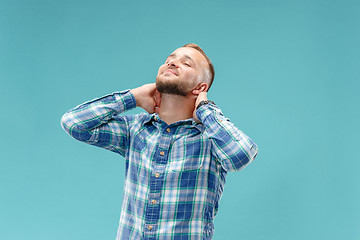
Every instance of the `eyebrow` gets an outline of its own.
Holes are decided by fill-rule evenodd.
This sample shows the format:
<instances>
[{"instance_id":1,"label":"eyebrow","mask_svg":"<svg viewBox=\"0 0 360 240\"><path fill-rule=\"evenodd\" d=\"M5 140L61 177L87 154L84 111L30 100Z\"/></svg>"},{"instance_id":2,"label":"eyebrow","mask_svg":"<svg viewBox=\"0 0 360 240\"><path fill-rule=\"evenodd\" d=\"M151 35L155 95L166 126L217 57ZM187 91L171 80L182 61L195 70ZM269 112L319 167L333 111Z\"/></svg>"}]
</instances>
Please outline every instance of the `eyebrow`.
<instances>
[{"instance_id":1,"label":"eyebrow","mask_svg":"<svg viewBox=\"0 0 360 240\"><path fill-rule=\"evenodd\" d=\"M195 61L188 55L184 54L184 57L189 60L193 62L195 65ZM174 53L170 55L168 56L170 57L174 57L177 55Z\"/></svg>"}]
</instances>

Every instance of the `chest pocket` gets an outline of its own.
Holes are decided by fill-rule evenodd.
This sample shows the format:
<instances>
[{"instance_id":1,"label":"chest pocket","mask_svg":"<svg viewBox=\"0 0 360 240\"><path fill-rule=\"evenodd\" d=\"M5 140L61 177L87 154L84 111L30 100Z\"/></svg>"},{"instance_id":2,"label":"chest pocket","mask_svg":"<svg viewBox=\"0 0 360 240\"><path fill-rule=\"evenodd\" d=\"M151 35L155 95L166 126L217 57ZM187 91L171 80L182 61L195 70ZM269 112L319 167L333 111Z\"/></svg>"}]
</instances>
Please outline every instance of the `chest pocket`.
<instances>
[{"instance_id":1,"label":"chest pocket","mask_svg":"<svg viewBox=\"0 0 360 240\"><path fill-rule=\"evenodd\" d=\"M177 139L172 145L168 161L169 170L177 172L178 171L193 171L197 170L201 168L204 162L206 150L206 143L199 134L194 136L188 136L184 138Z\"/></svg>"}]
</instances>

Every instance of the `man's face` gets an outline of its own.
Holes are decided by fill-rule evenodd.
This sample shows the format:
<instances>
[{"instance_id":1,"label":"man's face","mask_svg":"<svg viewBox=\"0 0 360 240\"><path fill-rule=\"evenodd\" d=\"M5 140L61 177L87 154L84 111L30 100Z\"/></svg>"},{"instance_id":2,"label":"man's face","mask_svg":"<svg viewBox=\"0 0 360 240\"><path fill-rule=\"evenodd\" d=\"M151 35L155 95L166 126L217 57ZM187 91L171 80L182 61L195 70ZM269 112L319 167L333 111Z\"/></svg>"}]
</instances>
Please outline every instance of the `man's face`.
<instances>
[{"instance_id":1,"label":"man's face","mask_svg":"<svg viewBox=\"0 0 360 240\"><path fill-rule=\"evenodd\" d=\"M160 66L156 80L157 89L160 93L164 93L177 95L182 96L187 96L200 82L204 82L203 78L205 70L207 66L207 62L204 56L199 52L195 49L187 47L182 47L175 50L166 60L164 64Z\"/></svg>"}]
</instances>

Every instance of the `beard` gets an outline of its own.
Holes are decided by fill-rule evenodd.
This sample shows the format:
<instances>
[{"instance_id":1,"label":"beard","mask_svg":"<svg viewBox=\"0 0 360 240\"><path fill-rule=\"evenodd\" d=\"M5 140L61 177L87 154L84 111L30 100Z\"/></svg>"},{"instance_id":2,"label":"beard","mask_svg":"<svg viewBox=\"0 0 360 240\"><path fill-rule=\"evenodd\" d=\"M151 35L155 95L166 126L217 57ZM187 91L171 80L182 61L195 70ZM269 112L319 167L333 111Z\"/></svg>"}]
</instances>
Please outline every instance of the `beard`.
<instances>
[{"instance_id":1,"label":"beard","mask_svg":"<svg viewBox=\"0 0 360 240\"><path fill-rule=\"evenodd\" d=\"M186 97L191 91L191 90L186 84L182 84L177 82L170 82L157 79L156 84L156 86L157 90L161 93L174 95Z\"/></svg>"}]
</instances>

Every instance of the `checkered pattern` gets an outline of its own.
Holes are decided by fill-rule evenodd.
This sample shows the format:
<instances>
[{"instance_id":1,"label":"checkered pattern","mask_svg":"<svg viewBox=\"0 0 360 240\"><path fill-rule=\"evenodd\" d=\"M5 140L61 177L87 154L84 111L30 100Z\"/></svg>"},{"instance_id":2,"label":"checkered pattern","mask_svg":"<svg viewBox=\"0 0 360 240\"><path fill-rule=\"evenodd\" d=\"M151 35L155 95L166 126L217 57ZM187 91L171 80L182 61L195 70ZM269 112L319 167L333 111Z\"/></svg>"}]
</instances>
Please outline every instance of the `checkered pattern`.
<instances>
[{"instance_id":1,"label":"checkered pattern","mask_svg":"<svg viewBox=\"0 0 360 240\"><path fill-rule=\"evenodd\" d=\"M62 126L71 136L80 141L116 152L125 158L125 177L123 201L117 238L126 240L133 239L180 239L184 240L211 239L214 232L213 221L218 209L220 199L222 195L227 172L240 170L252 161L257 153L257 146L242 132L235 127L222 113L218 107L212 104L203 105L196 112L197 116L202 123L197 123L192 119L181 121L168 125L155 114L144 113L135 115L124 116L119 114L136 107L136 100L129 90L115 93L84 103L65 113L62 119Z\"/></svg>"}]
</instances>

